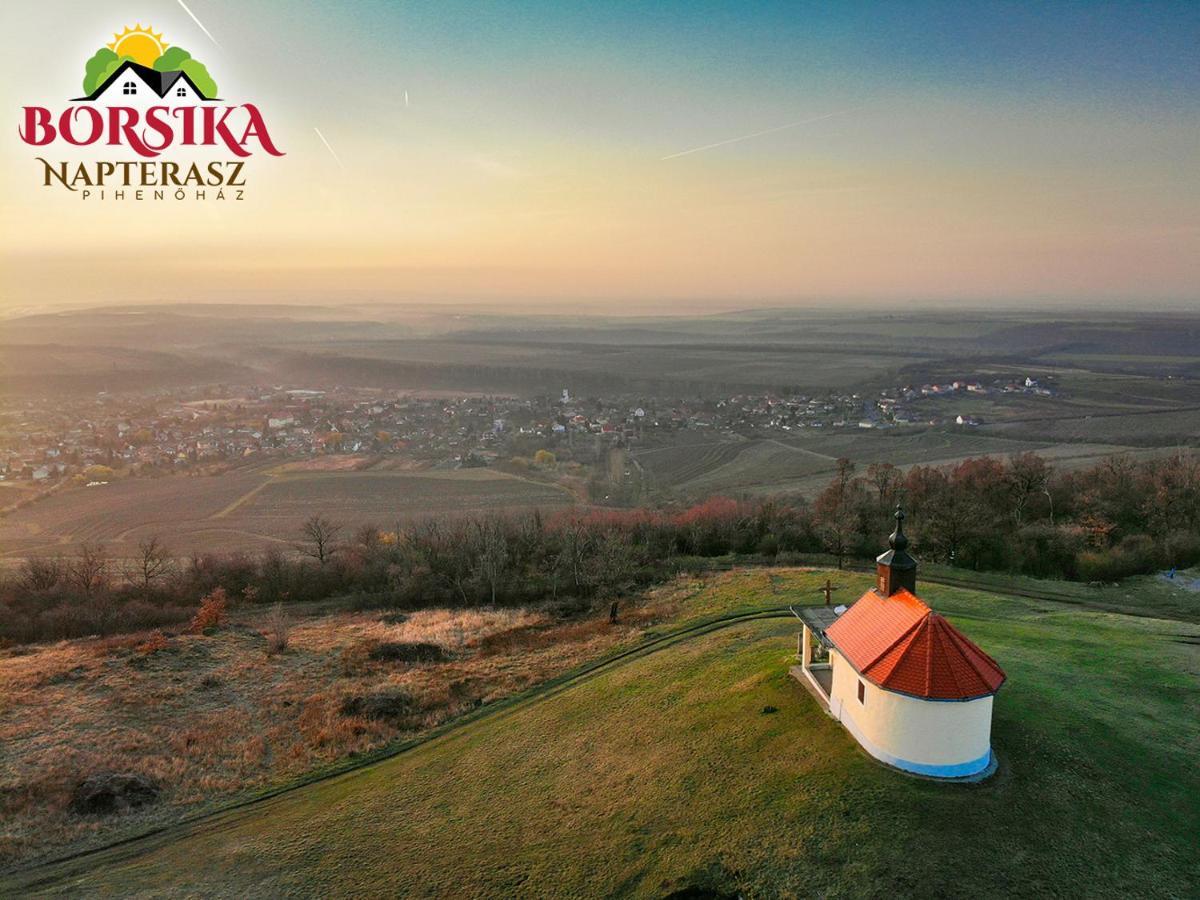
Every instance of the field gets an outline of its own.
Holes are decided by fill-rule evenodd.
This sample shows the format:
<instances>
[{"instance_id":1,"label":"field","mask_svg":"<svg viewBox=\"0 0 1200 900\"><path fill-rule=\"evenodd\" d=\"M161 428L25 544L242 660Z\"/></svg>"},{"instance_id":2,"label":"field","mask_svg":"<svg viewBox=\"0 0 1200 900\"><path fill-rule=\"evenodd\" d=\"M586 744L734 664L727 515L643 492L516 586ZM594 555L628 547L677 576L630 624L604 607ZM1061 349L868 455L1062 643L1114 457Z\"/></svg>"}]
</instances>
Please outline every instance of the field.
<instances>
[{"instance_id":1,"label":"field","mask_svg":"<svg viewBox=\"0 0 1200 900\"><path fill-rule=\"evenodd\" d=\"M1033 437L1044 440L1066 442L1110 442L1141 446L1158 446L1183 445L1194 443L1200 435L1200 410L1193 408L1182 408L1168 411L1114 412L1103 410L1087 414L998 424L984 428L990 434L1018 437Z\"/></svg>"},{"instance_id":2,"label":"field","mask_svg":"<svg viewBox=\"0 0 1200 900\"><path fill-rule=\"evenodd\" d=\"M655 896L690 890L690 896L1189 896L1200 876L1194 836L1200 831L1200 773L1193 764L1200 747L1200 654L1194 627L1168 618L1103 613L1072 605L927 584L920 591L1000 661L1010 678L998 696L992 738L1002 769L982 786L939 785L902 776L874 764L786 673L794 654L796 625L789 615L711 630L598 670L595 675L473 720L391 759L90 857L12 877L8 891L182 895L300 894L331 896L529 896L614 895ZM672 586L679 606L675 621L735 610L812 602L821 573L744 572ZM839 598L852 599L867 583L866 576L834 572Z\"/></svg>"},{"instance_id":3,"label":"field","mask_svg":"<svg viewBox=\"0 0 1200 900\"><path fill-rule=\"evenodd\" d=\"M12 507L36 495L37 491L32 485L17 482L3 481L0 485L0 511Z\"/></svg>"},{"instance_id":4,"label":"field","mask_svg":"<svg viewBox=\"0 0 1200 900\"><path fill-rule=\"evenodd\" d=\"M82 542L103 543L114 556L132 555L139 541L156 534L178 553L293 545L306 518L319 513L349 528L366 523L388 528L398 521L431 514L449 514L485 510L560 507L573 501L571 495L563 489L484 469L413 472L388 470L352 471L291 470L276 474L271 470L254 469L209 476L173 476L156 479L130 479L96 487L64 490L0 519L0 556L69 553Z\"/></svg>"},{"instance_id":5,"label":"field","mask_svg":"<svg viewBox=\"0 0 1200 900\"><path fill-rule=\"evenodd\" d=\"M1060 443L1014 439L973 430L869 431L855 429L830 433L761 440L726 440L645 450L632 456L647 474L650 487L658 493L693 498L722 494L757 494L790 490L813 496L826 486L836 469L837 459L845 456L863 468L873 462L889 462L902 468L914 465L949 465L967 458L988 455L1001 458L1024 452L1035 452L1063 467L1087 465L1112 454L1141 451L1133 447L1099 443Z\"/></svg>"}]
</instances>

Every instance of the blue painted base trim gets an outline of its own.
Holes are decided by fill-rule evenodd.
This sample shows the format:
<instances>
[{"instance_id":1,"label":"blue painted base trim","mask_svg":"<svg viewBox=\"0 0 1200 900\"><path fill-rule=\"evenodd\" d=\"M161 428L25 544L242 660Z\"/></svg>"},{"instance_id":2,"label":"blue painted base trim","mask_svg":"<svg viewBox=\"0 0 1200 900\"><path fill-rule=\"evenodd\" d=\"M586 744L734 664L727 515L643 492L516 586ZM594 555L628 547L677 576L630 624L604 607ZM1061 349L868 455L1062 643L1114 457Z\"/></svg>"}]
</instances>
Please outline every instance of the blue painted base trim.
<instances>
[{"instance_id":1,"label":"blue painted base trim","mask_svg":"<svg viewBox=\"0 0 1200 900\"><path fill-rule=\"evenodd\" d=\"M949 765L939 765L914 762L902 759L891 754L875 745L865 737L851 718L847 716L841 719L842 723L868 753L882 762L900 770L932 778L963 778L979 774L988 768L991 763L993 756L991 749L977 759L962 763Z\"/></svg>"},{"instance_id":2,"label":"blue painted base trim","mask_svg":"<svg viewBox=\"0 0 1200 900\"><path fill-rule=\"evenodd\" d=\"M911 762L893 757L883 760L889 764L902 770L929 777L946 778L961 778L977 774L986 769L992 758L990 747L988 752L976 760L965 763L953 765L934 765Z\"/></svg>"}]
</instances>

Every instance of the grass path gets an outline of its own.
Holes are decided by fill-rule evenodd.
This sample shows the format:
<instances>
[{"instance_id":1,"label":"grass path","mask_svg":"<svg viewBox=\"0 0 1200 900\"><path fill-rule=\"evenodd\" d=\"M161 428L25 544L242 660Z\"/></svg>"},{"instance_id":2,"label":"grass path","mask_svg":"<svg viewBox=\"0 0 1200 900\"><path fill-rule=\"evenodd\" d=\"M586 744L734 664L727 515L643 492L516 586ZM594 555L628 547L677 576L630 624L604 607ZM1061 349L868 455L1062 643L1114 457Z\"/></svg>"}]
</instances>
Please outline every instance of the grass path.
<instances>
[{"instance_id":1,"label":"grass path","mask_svg":"<svg viewBox=\"0 0 1200 900\"><path fill-rule=\"evenodd\" d=\"M216 520L226 518L242 506L252 500L272 483L275 476L270 473L266 473L262 482L246 492L222 509L208 517L209 520Z\"/></svg>"}]
</instances>

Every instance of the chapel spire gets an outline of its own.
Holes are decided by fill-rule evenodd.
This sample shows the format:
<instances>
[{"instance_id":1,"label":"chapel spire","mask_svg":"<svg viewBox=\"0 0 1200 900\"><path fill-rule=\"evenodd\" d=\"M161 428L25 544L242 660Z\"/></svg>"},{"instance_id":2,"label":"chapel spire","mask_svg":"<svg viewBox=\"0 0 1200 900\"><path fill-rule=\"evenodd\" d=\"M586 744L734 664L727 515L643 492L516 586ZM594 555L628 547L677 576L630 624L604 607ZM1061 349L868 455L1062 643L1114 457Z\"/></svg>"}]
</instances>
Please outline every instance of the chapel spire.
<instances>
[{"instance_id":1,"label":"chapel spire","mask_svg":"<svg viewBox=\"0 0 1200 900\"><path fill-rule=\"evenodd\" d=\"M905 516L901 505L897 504L895 514L896 526L889 538L889 549L877 557L877 590L885 597L890 597L903 587L915 595L917 560L907 552L908 540L902 529Z\"/></svg>"}]
</instances>

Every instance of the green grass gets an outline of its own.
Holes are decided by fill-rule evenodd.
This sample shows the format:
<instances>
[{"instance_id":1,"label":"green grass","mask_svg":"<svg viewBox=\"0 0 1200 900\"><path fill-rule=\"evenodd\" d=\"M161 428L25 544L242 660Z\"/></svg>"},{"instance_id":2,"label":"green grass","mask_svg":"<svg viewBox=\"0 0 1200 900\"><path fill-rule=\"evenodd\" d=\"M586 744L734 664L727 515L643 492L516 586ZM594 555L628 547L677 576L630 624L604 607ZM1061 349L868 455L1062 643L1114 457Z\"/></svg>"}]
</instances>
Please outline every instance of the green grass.
<instances>
[{"instance_id":1,"label":"green grass","mask_svg":"<svg viewBox=\"0 0 1200 900\"><path fill-rule=\"evenodd\" d=\"M1183 622L1200 623L1200 591L1189 590L1184 584L1200 578L1200 569L1179 571L1176 581L1168 582L1157 575L1135 576L1114 584L1097 587L1078 582L1044 580L991 572L977 572L945 566L925 564L921 568L927 578L970 582L972 586L1006 592L1023 593L1071 604L1078 604L1095 610L1120 613L1132 616L1171 619Z\"/></svg>"},{"instance_id":2,"label":"green grass","mask_svg":"<svg viewBox=\"0 0 1200 900\"><path fill-rule=\"evenodd\" d=\"M844 896L1188 896L1200 877L1200 775L1194 762L1200 752L1200 647L1180 642L1195 626L929 584L921 592L999 660L1011 678L997 698L993 736L1002 771L981 786L945 785L907 778L877 765L785 674L794 654L796 623L788 619L740 623L626 662L538 701L512 706L393 759L106 854L39 873L43 888L74 894L110 893L508 896L655 895L692 885L762 896L795 895ZM870 581L857 573L744 571L675 585L679 621L699 620L725 611L811 601L827 576L833 579L839 601L853 600Z\"/></svg>"}]
</instances>

